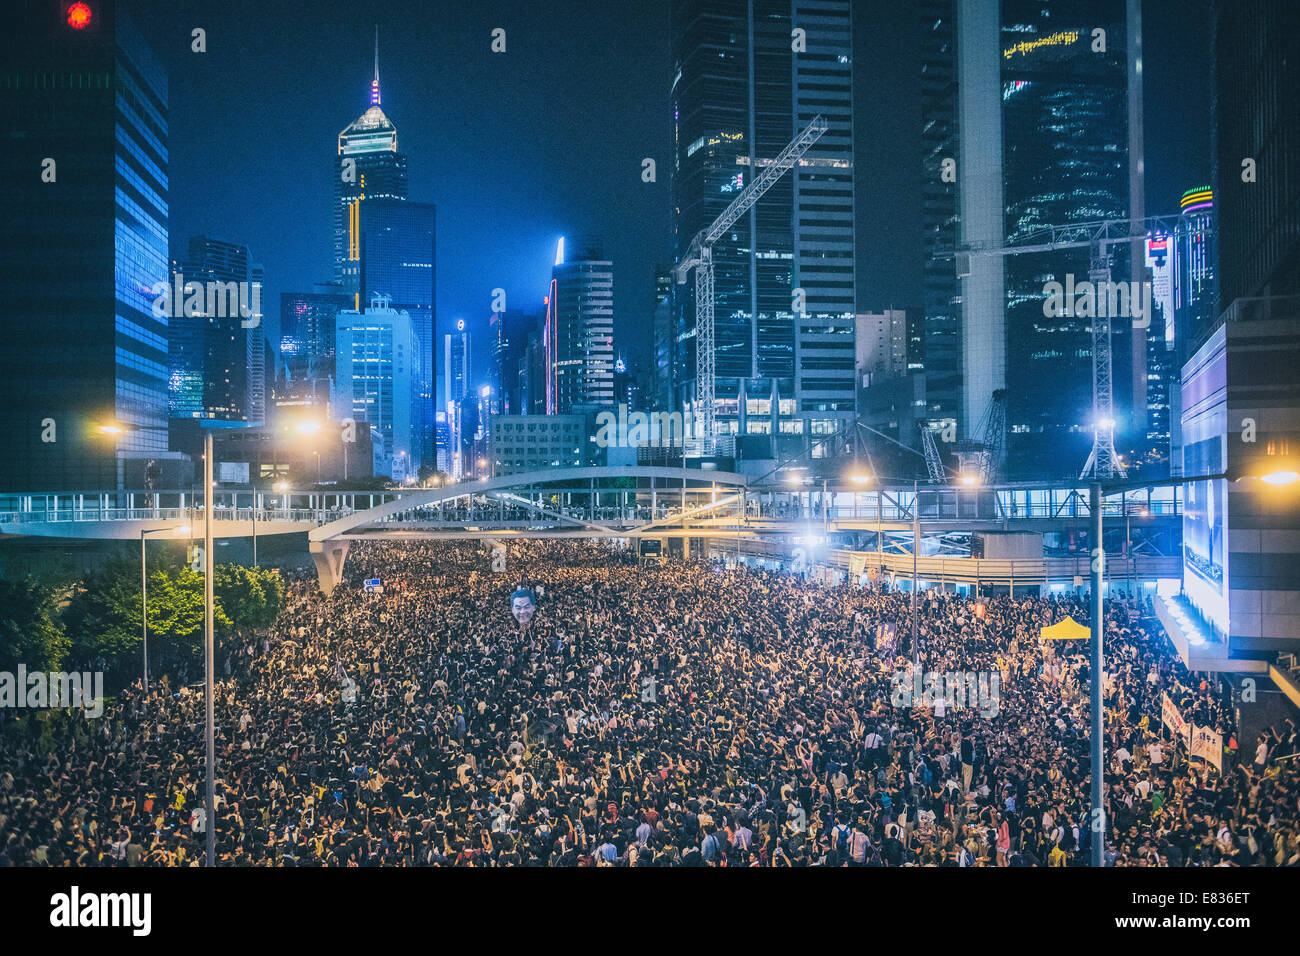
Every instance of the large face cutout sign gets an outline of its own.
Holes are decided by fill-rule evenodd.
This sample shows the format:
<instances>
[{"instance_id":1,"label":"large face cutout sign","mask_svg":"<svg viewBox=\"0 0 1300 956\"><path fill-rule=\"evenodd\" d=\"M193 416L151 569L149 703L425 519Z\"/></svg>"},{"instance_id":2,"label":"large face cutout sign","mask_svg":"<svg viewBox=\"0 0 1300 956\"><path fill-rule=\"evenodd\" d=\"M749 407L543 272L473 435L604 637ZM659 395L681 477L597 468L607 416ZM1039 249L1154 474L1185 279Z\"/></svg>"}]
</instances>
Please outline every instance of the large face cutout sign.
<instances>
[{"instance_id":1,"label":"large face cutout sign","mask_svg":"<svg viewBox=\"0 0 1300 956\"><path fill-rule=\"evenodd\" d=\"M535 615L537 608L537 600L535 592L530 588L521 587L515 590L511 595L510 601L511 605L511 612L522 629L526 629Z\"/></svg>"}]
</instances>

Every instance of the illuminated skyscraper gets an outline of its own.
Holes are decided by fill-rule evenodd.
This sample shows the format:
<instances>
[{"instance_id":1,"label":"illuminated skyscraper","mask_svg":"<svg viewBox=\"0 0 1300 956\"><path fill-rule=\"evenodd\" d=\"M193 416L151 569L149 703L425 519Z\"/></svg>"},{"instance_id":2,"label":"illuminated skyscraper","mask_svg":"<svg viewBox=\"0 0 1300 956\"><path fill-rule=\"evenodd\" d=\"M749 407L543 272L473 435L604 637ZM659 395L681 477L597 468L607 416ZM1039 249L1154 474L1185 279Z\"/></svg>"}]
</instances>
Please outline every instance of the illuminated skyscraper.
<instances>
[{"instance_id":1,"label":"illuminated skyscraper","mask_svg":"<svg viewBox=\"0 0 1300 956\"><path fill-rule=\"evenodd\" d=\"M230 307L229 296L204 296L203 308L192 314L185 302L175 298L170 321L169 362L169 402L171 418L211 419L252 424L265 422L265 385L262 352L264 333L261 315L244 317ZM172 287L183 281L182 294L194 283L205 289L234 287L261 290L262 266L252 261L247 246L197 235L189 240L187 258L176 264ZM260 291L255 300L248 295L249 304L260 301Z\"/></svg>"},{"instance_id":2,"label":"illuminated skyscraper","mask_svg":"<svg viewBox=\"0 0 1300 956\"><path fill-rule=\"evenodd\" d=\"M436 364L435 359L435 285L436 209L435 205L388 198L367 197L360 205L360 288L364 296L383 295L391 298L392 308L409 313L414 333L424 351L420 358L420 400L418 429L421 436L420 463L432 469L436 464L434 419Z\"/></svg>"},{"instance_id":3,"label":"illuminated skyscraper","mask_svg":"<svg viewBox=\"0 0 1300 956\"><path fill-rule=\"evenodd\" d=\"M168 318L154 313L155 290L168 284L168 79L160 63L128 17L113 0L85 0L74 5L43 0L18 0L7 4L0 39L0 124L6 135L0 154L0 198L6 220L0 245L0 286L5 304L0 312L0 429L6 445L0 459L0 489L31 491L142 486L142 474L167 455ZM127 428L110 438L96 432L95 425L115 420Z\"/></svg>"},{"instance_id":4,"label":"illuminated skyscraper","mask_svg":"<svg viewBox=\"0 0 1300 956\"><path fill-rule=\"evenodd\" d=\"M1142 217L1141 17L1139 0L922 0L928 29L923 54L922 106L927 184L923 209L928 248L933 252L960 247L1014 245L1050 225ZM1045 282L1089 279L1088 249L1024 255L959 257L956 283L943 274L954 261L931 262L926 271L926 401L931 419L956 419L959 437L971 436L998 390L1006 389L1007 474L1014 479L1077 476L1092 443L1093 396L1090 316L1047 317L1044 310ZM1114 402L1120 451L1144 448L1147 429L1146 337L1123 318L1112 321ZM1113 246L1112 280L1141 279L1142 261ZM952 159L953 183L942 182L943 161Z\"/></svg>"},{"instance_id":5,"label":"illuminated skyscraper","mask_svg":"<svg viewBox=\"0 0 1300 956\"><path fill-rule=\"evenodd\" d=\"M375 290L362 290L360 286L361 266L360 204L367 199L406 199L408 194L407 159L398 149L396 129L381 108L378 53L378 32L376 27L374 71L368 108L339 134L337 152L332 175L334 281L345 294L353 298L353 310L359 310L362 297Z\"/></svg>"},{"instance_id":6,"label":"illuminated skyscraper","mask_svg":"<svg viewBox=\"0 0 1300 956\"><path fill-rule=\"evenodd\" d=\"M855 304L852 87L852 4L847 0L675 0L672 17L672 53L676 71L671 92L676 150L673 181L678 257L685 252L695 234L712 223L763 166L772 160L819 113L830 127L799 161L714 247L716 410L720 430L763 435L775 429L807 439L843 426L854 414L854 324ZM693 295L677 295L675 340L683 345L675 391L678 401L691 400L695 388Z\"/></svg>"},{"instance_id":7,"label":"illuminated skyscraper","mask_svg":"<svg viewBox=\"0 0 1300 956\"><path fill-rule=\"evenodd\" d=\"M375 429L383 439L383 453L380 471L398 482L418 473L420 452L419 413L421 372L418 361L423 351L406 312L393 309L385 296L375 296L363 314L349 309L339 313L336 328L336 362L334 416L338 420L351 419Z\"/></svg>"},{"instance_id":8,"label":"illuminated skyscraper","mask_svg":"<svg viewBox=\"0 0 1300 956\"><path fill-rule=\"evenodd\" d=\"M550 413L564 415L614 404L614 350L613 346L614 284L613 263L604 258L599 242L585 240L572 243L562 257L558 255L552 274L552 295L548 317L549 348L548 359L553 404Z\"/></svg>"}]
</instances>

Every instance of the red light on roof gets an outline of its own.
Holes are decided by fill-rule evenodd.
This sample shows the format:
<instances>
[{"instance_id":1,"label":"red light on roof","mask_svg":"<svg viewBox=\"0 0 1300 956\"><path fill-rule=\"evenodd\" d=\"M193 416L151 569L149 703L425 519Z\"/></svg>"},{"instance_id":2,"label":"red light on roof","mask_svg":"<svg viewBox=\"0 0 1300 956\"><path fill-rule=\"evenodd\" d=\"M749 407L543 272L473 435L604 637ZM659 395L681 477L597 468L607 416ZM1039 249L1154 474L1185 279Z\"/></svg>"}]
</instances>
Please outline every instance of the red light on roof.
<instances>
[{"instance_id":1,"label":"red light on roof","mask_svg":"<svg viewBox=\"0 0 1300 956\"><path fill-rule=\"evenodd\" d=\"M93 14L91 9L85 2L77 2L70 5L67 9L66 18L69 26L77 30L83 30L90 24Z\"/></svg>"}]
</instances>

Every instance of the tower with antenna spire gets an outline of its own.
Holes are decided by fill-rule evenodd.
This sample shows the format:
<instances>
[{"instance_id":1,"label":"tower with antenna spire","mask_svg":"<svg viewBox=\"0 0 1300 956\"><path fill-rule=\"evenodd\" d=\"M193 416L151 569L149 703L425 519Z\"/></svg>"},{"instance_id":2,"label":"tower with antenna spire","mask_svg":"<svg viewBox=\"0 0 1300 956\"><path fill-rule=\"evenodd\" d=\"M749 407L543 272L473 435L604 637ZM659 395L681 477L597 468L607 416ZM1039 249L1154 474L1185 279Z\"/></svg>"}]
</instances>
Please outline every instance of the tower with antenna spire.
<instances>
[{"instance_id":1,"label":"tower with antenna spire","mask_svg":"<svg viewBox=\"0 0 1300 956\"><path fill-rule=\"evenodd\" d=\"M375 30L373 77L370 86L369 103L364 112L340 132L332 173L333 281L353 302L354 308L360 309L362 290L360 286L360 246L359 229L361 204L369 199L387 199L406 200L408 196L407 159L398 149L397 130L382 109L379 73L379 40L377 24Z\"/></svg>"}]
</instances>

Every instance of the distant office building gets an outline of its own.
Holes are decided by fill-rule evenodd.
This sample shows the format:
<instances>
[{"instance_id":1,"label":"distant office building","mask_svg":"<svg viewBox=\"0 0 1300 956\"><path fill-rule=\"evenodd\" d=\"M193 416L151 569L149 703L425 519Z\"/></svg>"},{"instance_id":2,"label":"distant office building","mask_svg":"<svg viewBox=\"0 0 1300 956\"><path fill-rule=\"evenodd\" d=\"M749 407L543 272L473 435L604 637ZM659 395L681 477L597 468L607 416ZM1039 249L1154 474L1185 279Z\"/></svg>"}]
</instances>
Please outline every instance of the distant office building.
<instances>
[{"instance_id":1,"label":"distant office building","mask_svg":"<svg viewBox=\"0 0 1300 956\"><path fill-rule=\"evenodd\" d=\"M446 410L447 440L445 451L447 466L444 470L453 478L459 479L465 476L464 427L463 400L453 400L448 403Z\"/></svg>"},{"instance_id":2,"label":"distant office building","mask_svg":"<svg viewBox=\"0 0 1300 956\"><path fill-rule=\"evenodd\" d=\"M856 365L859 376L884 377L903 374L908 368L908 314L902 309L888 309L878 313L861 313L856 316Z\"/></svg>"},{"instance_id":3,"label":"distant office building","mask_svg":"<svg viewBox=\"0 0 1300 956\"><path fill-rule=\"evenodd\" d=\"M387 199L406 200L408 195L407 158L398 149L396 128L381 109L378 57L378 37L376 32L374 70L367 110L340 133L335 161L332 166L334 284L352 300L352 309L360 310L362 297L374 290L361 288L361 206L366 200Z\"/></svg>"},{"instance_id":4,"label":"distant office building","mask_svg":"<svg viewBox=\"0 0 1300 956\"><path fill-rule=\"evenodd\" d=\"M529 333L518 367L519 412L523 414L547 414L547 351L543 342L544 332L536 329Z\"/></svg>"},{"instance_id":5,"label":"distant office building","mask_svg":"<svg viewBox=\"0 0 1300 956\"><path fill-rule=\"evenodd\" d=\"M316 396L327 405L330 400L330 386L334 372L335 348L334 339L337 313L351 306L351 299L337 292L285 292L281 294L280 331L280 364L288 389L301 396Z\"/></svg>"},{"instance_id":6,"label":"distant office building","mask_svg":"<svg viewBox=\"0 0 1300 956\"><path fill-rule=\"evenodd\" d=\"M489 334L493 358L492 385L502 414L524 414L530 412L523 394L524 370L530 339L540 337L545 315L514 310L491 314L489 322Z\"/></svg>"},{"instance_id":7,"label":"distant office building","mask_svg":"<svg viewBox=\"0 0 1300 956\"><path fill-rule=\"evenodd\" d=\"M435 440L437 451L437 470L445 474L451 474L451 465L449 449L450 445L450 430L448 424L448 413L444 411L437 411L435 419Z\"/></svg>"},{"instance_id":8,"label":"distant office building","mask_svg":"<svg viewBox=\"0 0 1300 956\"><path fill-rule=\"evenodd\" d=\"M1194 350L1197 331L1211 329L1217 317L1217 286L1214 275L1213 193L1209 186L1186 190L1181 199L1181 223L1176 235L1154 234L1145 243L1145 264L1152 286L1152 312L1147 337L1147 447L1140 473L1148 477L1182 473L1180 391L1179 383L1182 366Z\"/></svg>"},{"instance_id":9,"label":"distant office building","mask_svg":"<svg viewBox=\"0 0 1300 956\"><path fill-rule=\"evenodd\" d=\"M189 240L187 257L173 265L169 351L169 409L172 419L214 419L227 422L262 423L265 417L265 380L262 356L264 337L260 304L255 315L252 307L259 302L263 268L252 260L247 246L197 235Z\"/></svg>"},{"instance_id":10,"label":"distant office building","mask_svg":"<svg viewBox=\"0 0 1300 956\"><path fill-rule=\"evenodd\" d=\"M1236 299L1300 294L1300 100L1293 93L1300 85L1300 5L1269 0L1215 0L1212 15L1213 96L1211 105L1214 172L1214 200L1218 208L1218 278L1221 308L1227 310ZM1246 159L1254 161L1250 170L1245 167Z\"/></svg>"},{"instance_id":11,"label":"distant office building","mask_svg":"<svg viewBox=\"0 0 1300 956\"><path fill-rule=\"evenodd\" d=\"M104 488L144 484L144 471L172 459L167 444L168 316L154 314L155 292L168 284L168 79L160 63L121 7L112 0L87 0L82 15L71 19L64 5L46 0L17 0L7 5L0 47L0 121L6 136L0 155L0 198L7 218L0 244L0 288L4 288L3 346L0 350L0 425L7 443L0 459L0 489L26 491ZM98 433L95 426L115 421L126 428L113 437Z\"/></svg>"},{"instance_id":12,"label":"distant office building","mask_svg":"<svg viewBox=\"0 0 1300 956\"><path fill-rule=\"evenodd\" d=\"M1087 281L1090 271L1089 249L1003 256L975 255L935 260L936 254L963 247L990 249L1015 244L1053 224L1143 217L1140 0L920 0L924 26L922 53L922 108L924 163L923 229L931 261L925 273L927 407L931 421L956 420L959 434L968 438L989 409L994 392L1006 388L1008 475L1015 479L1078 476L1093 441L1091 317L1044 317L1044 284L1049 281ZM1142 453L1147 435L1147 346L1145 334L1122 319L1111 322L1117 450ZM1115 282L1142 279L1142 258L1116 246L1110 273ZM1105 30L1106 50L1093 50L1096 29Z\"/></svg>"},{"instance_id":13,"label":"distant office building","mask_svg":"<svg viewBox=\"0 0 1300 956\"><path fill-rule=\"evenodd\" d=\"M436 207L431 204L368 196L360 205L360 287L364 295L382 295L391 297L393 308L410 314L414 332L426 353L420 356L421 367L419 422L423 459L420 464L432 469L435 464L433 417L435 405L436 354L434 330L436 326L435 287Z\"/></svg>"},{"instance_id":14,"label":"distant office building","mask_svg":"<svg viewBox=\"0 0 1300 956\"><path fill-rule=\"evenodd\" d=\"M588 463L589 418L583 414L566 415L496 415L491 426L492 439L490 449L491 475L514 474L563 467L579 467Z\"/></svg>"},{"instance_id":15,"label":"distant office building","mask_svg":"<svg viewBox=\"0 0 1300 956\"><path fill-rule=\"evenodd\" d=\"M1174 266L1174 332L1170 335L1182 360L1186 360L1204 332L1216 323L1219 315L1219 285L1216 277L1217 251L1214 194L1210 187L1198 187L1186 191L1180 200L1181 215L1187 228L1177 247Z\"/></svg>"},{"instance_id":16,"label":"distant office building","mask_svg":"<svg viewBox=\"0 0 1300 956\"><path fill-rule=\"evenodd\" d=\"M471 349L470 334L463 319L458 319L455 327L457 331L443 336L443 406L448 409L451 403L461 401L470 390L471 362Z\"/></svg>"},{"instance_id":17,"label":"distant office building","mask_svg":"<svg viewBox=\"0 0 1300 956\"><path fill-rule=\"evenodd\" d=\"M614 274L612 262L604 258L599 244L591 240L572 243L567 253L558 256L552 275L552 296L547 313L548 361L552 413L564 415L583 410L614 404L613 369Z\"/></svg>"},{"instance_id":18,"label":"distant office building","mask_svg":"<svg viewBox=\"0 0 1300 956\"><path fill-rule=\"evenodd\" d=\"M650 382L649 390L652 401L657 409L668 411L677 408L674 385L679 373L676 363L677 356L676 327L673 317L674 287L671 270L655 267L655 298L652 316Z\"/></svg>"},{"instance_id":19,"label":"distant office building","mask_svg":"<svg viewBox=\"0 0 1300 956\"><path fill-rule=\"evenodd\" d=\"M919 348L926 315L922 309L891 309L876 313L861 313L856 316L856 370L859 421L913 449L920 449L920 422L927 418L926 377L920 361L913 361ZM876 449L877 468L886 468L891 475L907 475L916 471L919 459L894 445Z\"/></svg>"},{"instance_id":20,"label":"distant office building","mask_svg":"<svg viewBox=\"0 0 1300 956\"><path fill-rule=\"evenodd\" d=\"M928 420L937 425L959 422L962 373L961 327L962 318L961 293L954 261L944 255L959 246L959 183L954 171L945 177L945 162L955 163L958 154L956 0L918 0L921 17L922 210L921 215L926 257L924 265L924 365Z\"/></svg>"},{"instance_id":21,"label":"distant office building","mask_svg":"<svg viewBox=\"0 0 1300 956\"><path fill-rule=\"evenodd\" d=\"M375 296L363 314L348 309L338 314L336 329L336 361L334 418L367 424L377 432L384 445L383 464L379 471L398 482L417 474L421 457L419 426L419 389L422 373L419 366L422 350L408 314L391 308L385 296Z\"/></svg>"},{"instance_id":22,"label":"distant office building","mask_svg":"<svg viewBox=\"0 0 1300 956\"><path fill-rule=\"evenodd\" d=\"M717 218L753 177L820 113L830 126L799 162L714 247L716 412L719 431L750 434L770 433L774 416L782 433L801 436L803 442L846 426L854 411L853 330L855 308L852 85L852 4L847 0L795 0L783 3L737 3L732 0L677 0L672 7L672 53L676 73L671 92L676 151L673 182L678 257L685 253L693 237ZM695 393L693 297L688 286L679 288L674 341L688 353L678 359L677 399L692 400ZM805 50L792 51L792 29L802 30Z\"/></svg>"}]
</instances>

